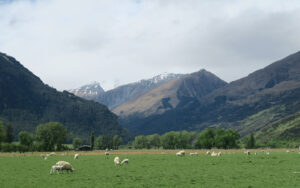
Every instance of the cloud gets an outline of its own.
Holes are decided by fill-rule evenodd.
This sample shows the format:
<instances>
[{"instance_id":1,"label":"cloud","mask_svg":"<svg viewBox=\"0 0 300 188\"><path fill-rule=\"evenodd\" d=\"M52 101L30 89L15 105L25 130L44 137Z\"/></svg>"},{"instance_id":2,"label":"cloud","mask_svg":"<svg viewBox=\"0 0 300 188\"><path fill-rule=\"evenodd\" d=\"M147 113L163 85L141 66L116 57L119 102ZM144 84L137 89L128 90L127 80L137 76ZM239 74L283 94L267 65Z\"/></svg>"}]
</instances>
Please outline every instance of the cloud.
<instances>
[{"instance_id":1,"label":"cloud","mask_svg":"<svg viewBox=\"0 0 300 188\"><path fill-rule=\"evenodd\" d=\"M142 0L90 0L86 1L74 0L36 0L0 1L0 51L7 53L17 58L25 66L40 77L44 82L61 90L74 88L92 81L101 81L106 90L118 85L150 77L163 72L171 72L188 73L204 68L216 74L227 82L240 78L281 58L300 49L299 33L300 5L297 1L272 0L260 1L225 1L209 0L205 1L191 0L154 0L150 1Z\"/></svg>"}]
</instances>

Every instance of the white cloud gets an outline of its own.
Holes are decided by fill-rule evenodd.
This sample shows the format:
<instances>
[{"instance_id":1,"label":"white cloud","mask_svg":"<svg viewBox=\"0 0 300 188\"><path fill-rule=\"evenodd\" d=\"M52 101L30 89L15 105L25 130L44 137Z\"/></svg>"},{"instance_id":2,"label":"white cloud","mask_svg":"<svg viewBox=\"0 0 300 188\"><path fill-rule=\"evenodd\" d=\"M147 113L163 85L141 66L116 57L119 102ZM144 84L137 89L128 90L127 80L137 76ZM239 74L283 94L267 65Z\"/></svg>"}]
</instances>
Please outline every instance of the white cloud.
<instances>
[{"instance_id":1,"label":"white cloud","mask_svg":"<svg viewBox=\"0 0 300 188\"><path fill-rule=\"evenodd\" d=\"M136 81L143 78L147 78L163 72L192 72L204 68L216 74L224 80L229 81L245 76L251 72L300 49L300 40L298 36L300 32L300 3L296 1L274 0L258 1L227 1L209 0L205 1L191 0L182 1L178 0L113 0L109 1L101 0L39 0L31 1L22 0L5 3L0 0L0 51L16 57L23 64L48 84L61 90L74 88L92 81L102 81L104 88L108 89L120 84Z\"/></svg>"}]
</instances>

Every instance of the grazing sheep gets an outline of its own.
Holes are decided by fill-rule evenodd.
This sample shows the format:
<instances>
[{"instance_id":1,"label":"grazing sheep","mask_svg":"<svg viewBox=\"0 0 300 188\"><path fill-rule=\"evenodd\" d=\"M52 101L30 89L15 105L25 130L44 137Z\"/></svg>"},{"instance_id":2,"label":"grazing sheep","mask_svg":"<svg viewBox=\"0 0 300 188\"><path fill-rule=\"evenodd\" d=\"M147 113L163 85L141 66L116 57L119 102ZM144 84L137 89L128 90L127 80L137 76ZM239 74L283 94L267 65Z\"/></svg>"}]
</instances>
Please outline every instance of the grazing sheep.
<instances>
[{"instance_id":1,"label":"grazing sheep","mask_svg":"<svg viewBox=\"0 0 300 188\"><path fill-rule=\"evenodd\" d=\"M212 152L208 151L207 150L206 155L210 155L211 153Z\"/></svg>"},{"instance_id":2,"label":"grazing sheep","mask_svg":"<svg viewBox=\"0 0 300 188\"><path fill-rule=\"evenodd\" d=\"M45 158L47 156L45 154L41 154L40 157Z\"/></svg>"},{"instance_id":3,"label":"grazing sheep","mask_svg":"<svg viewBox=\"0 0 300 188\"><path fill-rule=\"evenodd\" d=\"M223 154L220 152L218 152L217 156L221 156Z\"/></svg>"},{"instance_id":4,"label":"grazing sheep","mask_svg":"<svg viewBox=\"0 0 300 188\"><path fill-rule=\"evenodd\" d=\"M79 155L77 152L74 156L74 160L78 159Z\"/></svg>"},{"instance_id":5,"label":"grazing sheep","mask_svg":"<svg viewBox=\"0 0 300 188\"><path fill-rule=\"evenodd\" d=\"M183 150L178 152L177 151L176 156L184 156L185 155L185 151Z\"/></svg>"},{"instance_id":6,"label":"grazing sheep","mask_svg":"<svg viewBox=\"0 0 300 188\"><path fill-rule=\"evenodd\" d=\"M72 168L72 165L68 162L64 161L60 161L56 163L56 165L61 166L62 166L62 171L64 171L64 170L68 172L71 171L72 172L76 169Z\"/></svg>"},{"instance_id":7,"label":"grazing sheep","mask_svg":"<svg viewBox=\"0 0 300 188\"><path fill-rule=\"evenodd\" d=\"M118 156L114 158L114 161L115 165L120 165L120 158Z\"/></svg>"},{"instance_id":8,"label":"grazing sheep","mask_svg":"<svg viewBox=\"0 0 300 188\"><path fill-rule=\"evenodd\" d=\"M121 163L121 165L125 164L129 164L129 159L124 159Z\"/></svg>"},{"instance_id":9,"label":"grazing sheep","mask_svg":"<svg viewBox=\"0 0 300 188\"><path fill-rule=\"evenodd\" d=\"M269 155L271 153L267 152L266 151L266 155Z\"/></svg>"},{"instance_id":10,"label":"grazing sheep","mask_svg":"<svg viewBox=\"0 0 300 188\"><path fill-rule=\"evenodd\" d=\"M108 157L109 157L110 153L109 152L105 152L105 156Z\"/></svg>"},{"instance_id":11,"label":"grazing sheep","mask_svg":"<svg viewBox=\"0 0 300 188\"><path fill-rule=\"evenodd\" d=\"M212 151L211 156L218 156L218 154L214 152L213 153Z\"/></svg>"},{"instance_id":12,"label":"grazing sheep","mask_svg":"<svg viewBox=\"0 0 300 188\"><path fill-rule=\"evenodd\" d=\"M255 152L254 155L257 155L257 152Z\"/></svg>"},{"instance_id":13,"label":"grazing sheep","mask_svg":"<svg viewBox=\"0 0 300 188\"><path fill-rule=\"evenodd\" d=\"M54 165L51 167L50 174L52 174L56 172L58 173L62 171L63 166L59 165Z\"/></svg>"},{"instance_id":14,"label":"grazing sheep","mask_svg":"<svg viewBox=\"0 0 300 188\"><path fill-rule=\"evenodd\" d=\"M190 153L190 156L198 155L198 153L196 152L192 153Z\"/></svg>"},{"instance_id":15,"label":"grazing sheep","mask_svg":"<svg viewBox=\"0 0 300 188\"><path fill-rule=\"evenodd\" d=\"M48 155L50 156L55 156L57 155L53 152Z\"/></svg>"},{"instance_id":16,"label":"grazing sheep","mask_svg":"<svg viewBox=\"0 0 300 188\"><path fill-rule=\"evenodd\" d=\"M250 153L251 152L248 151L244 152L246 155L250 155Z\"/></svg>"}]
</instances>

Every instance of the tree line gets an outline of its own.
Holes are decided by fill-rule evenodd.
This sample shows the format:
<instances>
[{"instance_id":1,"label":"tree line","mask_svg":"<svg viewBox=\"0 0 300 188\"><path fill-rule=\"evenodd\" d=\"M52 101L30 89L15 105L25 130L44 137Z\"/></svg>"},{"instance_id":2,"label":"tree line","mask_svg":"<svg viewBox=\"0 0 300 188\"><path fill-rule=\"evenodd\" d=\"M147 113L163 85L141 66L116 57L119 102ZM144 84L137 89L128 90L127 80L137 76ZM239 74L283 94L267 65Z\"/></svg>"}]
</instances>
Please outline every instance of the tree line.
<instances>
[{"instance_id":1,"label":"tree line","mask_svg":"<svg viewBox=\"0 0 300 188\"><path fill-rule=\"evenodd\" d=\"M226 149L238 148L241 147L240 136L238 132L234 130L228 129L226 130L218 128L216 129L208 128L199 133L195 132L181 131L171 131L166 133L162 135L156 134L146 136L142 135L136 136L133 144L134 148L139 149L161 148L166 149L209 149L213 148ZM245 143L242 143L248 148L255 148L255 142L254 137L252 134L249 139L244 139Z\"/></svg>"},{"instance_id":2,"label":"tree line","mask_svg":"<svg viewBox=\"0 0 300 188\"><path fill-rule=\"evenodd\" d=\"M13 152L20 151L18 152L37 151L56 151L69 150L70 148L65 145L68 136L68 132L64 125L58 122L51 122L43 124L38 125L34 134L24 131L18 132L18 139L19 143L13 143L14 139L15 140L13 132L13 126L9 123L5 125L1 120L0 123L0 151L7 152ZM104 135L100 136L96 139L96 145L97 149L118 149L123 139L118 135ZM75 149L83 145L83 141L79 138L73 138L73 148ZM92 151L94 149L95 141L95 136L93 130L90 137L90 147Z\"/></svg>"}]
</instances>

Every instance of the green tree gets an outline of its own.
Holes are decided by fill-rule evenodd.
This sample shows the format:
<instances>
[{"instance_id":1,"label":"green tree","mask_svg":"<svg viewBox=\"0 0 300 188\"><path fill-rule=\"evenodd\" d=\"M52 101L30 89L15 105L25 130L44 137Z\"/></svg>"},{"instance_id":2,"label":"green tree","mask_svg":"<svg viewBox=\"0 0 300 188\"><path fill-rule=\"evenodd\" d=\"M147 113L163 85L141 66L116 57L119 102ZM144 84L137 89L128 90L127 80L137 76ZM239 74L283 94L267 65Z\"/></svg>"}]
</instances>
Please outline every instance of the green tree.
<instances>
[{"instance_id":1,"label":"green tree","mask_svg":"<svg viewBox=\"0 0 300 188\"><path fill-rule=\"evenodd\" d=\"M97 137L96 142L96 144L95 144L98 149L105 149L103 143L103 138L104 137L101 136Z\"/></svg>"},{"instance_id":2,"label":"green tree","mask_svg":"<svg viewBox=\"0 0 300 188\"><path fill-rule=\"evenodd\" d=\"M13 128L11 124L9 123L8 123L5 130L5 142L8 143L12 143L14 138L13 132Z\"/></svg>"},{"instance_id":3,"label":"green tree","mask_svg":"<svg viewBox=\"0 0 300 188\"><path fill-rule=\"evenodd\" d=\"M3 142L5 137L4 130L3 129L4 125L2 121L0 121L0 149L1 151L2 142Z\"/></svg>"},{"instance_id":4,"label":"green tree","mask_svg":"<svg viewBox=\"0 0 300 188\"><path fill-rule=\"evenodd\" d=\"M135 137L134 146L136 149L140 149L147 148L147 145L148 141L146 137L147 136L141 135L139 136L137 136Z\"/></svg>"},{"instance_id":5,"label":"green tree","mask_svg":"<svg viewBox=\"0 0 300 188\"><path fill-rule=\"evenodd\" d=\"M246 138L246 142L245 145L247 149L252 149L256 147L256 145L254 135L252 132L249 137Z\"/></svg>"},{"instance_id":6,"label":"green tree","mask_svg":"<svg viewBox=\"0 0 300 188\"><path fill-rule=\"evenodd\" d=\"M48 122L50 123L42 124L38 125L36 129L36 137L39 142L40 140L43 150L47 151L51 151L55 150L55 146L57 150L61 150L62 149L62 145L65 141L67 137L67 131L66 129L61 123L57 122Z\"/></svg>"},{"instance_id":7,"label":"green tree","mask_svg":"<svg viewBox=\"0 0 300 188\"><path fill-rule=\"evenodd\" d=\"M76 149L82 145L82 139L81 139L77 137L78 138L74 138L72 144L73 144L73 148Z\"/></svg>"},{"instance_id":8,"label":"green tree","mask_svg":"<svg viewBox=\"0 0 300 188\"><path fill-rule=\"evenodd\" d=\"M205 148L209 149L213 147L215 144L215 131L213 129L209 128L207 128L198 135L196 145L197 148Z\"/></svg>"},{"instance_id":9,"label":"green tree","mask_svg":"<svg viewBox=\"0 0 300 188\"><path fill-rule=\"evenodd\" d=\"M120 145L122 141L122 138L118 135L114 135L113 140L113 149L118 149L118 148Z\"/></svg>"},{"instance_id":10,"label":"green tree","mask_svg":"<svg viewBox=\"0 0 300 188\"><path fill-rule=\"evenodd\" d=\"M91 150L95 149L94 148L94 142L95 136L94 135L94 131L91 132L90 140Z\"/></svg>"},{"instance_id":11,"label":"green tree","mask_svg":"<svg viewBox=\"0 0 300 188\"><path fill-rule=\"evenodd\" d=\"M159 148L161 145L161 139L159 134L155 134L147 136L148 141L150 146L154 147L155 148Z\"/></svg>"},{"instance_id":12,"label":"green tree","mask_svg":"<svg viewBox=\"0 0 300 188\"><path fill-rule=\"evenodd\" d=\"M25 131L21 131L23 132L19 132L18 136L20 144L29 147L27 148L31 148L33 144L34 139L32 134L29 133Z\"/></svg>"},{"instance_id":13,"label":"green tree","mask_svg":"<svg viewBox=\"0 0 300 188\"><path fill-rule=\"evenodd\" d=\"M177 147L178 134L174 131L170 131L172 132L168 132L163 135L162 136L162 145L164 149L176 149Z\"/></svg>"}]
</instances>

